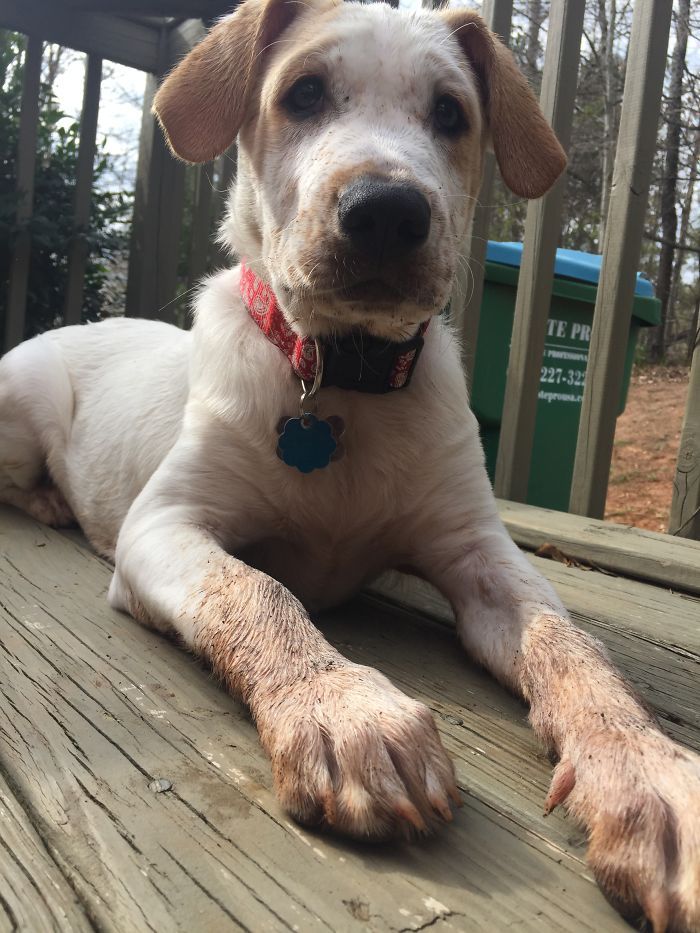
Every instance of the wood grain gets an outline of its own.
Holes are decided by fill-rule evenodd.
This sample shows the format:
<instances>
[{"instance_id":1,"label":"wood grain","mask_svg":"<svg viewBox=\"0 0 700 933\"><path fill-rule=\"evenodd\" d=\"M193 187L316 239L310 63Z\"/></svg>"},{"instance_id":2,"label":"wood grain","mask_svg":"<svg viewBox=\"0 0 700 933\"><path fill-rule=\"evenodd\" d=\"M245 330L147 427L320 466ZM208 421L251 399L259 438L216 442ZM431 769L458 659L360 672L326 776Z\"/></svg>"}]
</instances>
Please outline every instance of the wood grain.
<instances>
[{"instance_id":1,"label":"wood grain","mask_svg":"<svg viewBox=\"0 0 700 933\"><path fill-rule=\"evenodd\" d=\"M0 774L0 931L51 931L70 930L76 933L93 930L92 926L73 891L46 849L41 838L1 773ZM0 746L6 741L6 735L0 732ZM13 745L9 743L5 753L12 751Z\"/></svg>"},{"instance_id":2,"label":"wood grain","mask_svg":"<svg viewBox=\"0 0 700 933\"><path fill-rule=\"evenodd\" d=\"M245 710L225 695L181 649L107 607L104 598L111 570L82 544L37 524L10 509L0 512L0 721L3 730L0 763L52 860L59 866L94 923L102 930L282 929L385 930L505 930L516 923L521 929L566 931L627 929L596 889L583 862L582 840L574 827L557 813L545 821L540 813L550 771L527 726L524 708L457 652L452 629L361 600L320 620L328 635L349 656L378 666L409 692L433 706L447 747L454 756L466 803L452 825L427 842L373 846L349 843L299 829L279 810L271 789L269 767ZM155 795L147 785L160 776L172 781L172 790Z\"/></svg>"}]
</instances>

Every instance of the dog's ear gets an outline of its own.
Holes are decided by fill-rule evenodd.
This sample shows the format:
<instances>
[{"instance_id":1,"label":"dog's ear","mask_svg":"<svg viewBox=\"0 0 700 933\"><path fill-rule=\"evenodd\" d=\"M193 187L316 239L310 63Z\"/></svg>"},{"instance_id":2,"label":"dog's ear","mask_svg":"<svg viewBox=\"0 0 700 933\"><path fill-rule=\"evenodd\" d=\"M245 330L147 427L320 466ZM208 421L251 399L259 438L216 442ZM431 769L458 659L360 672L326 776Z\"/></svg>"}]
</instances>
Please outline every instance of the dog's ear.
<instances>
[{"instance_id":1,"label":"dog's ear","mask_svg":"<svg viewBox=\"0 0 700 933\"><path fill-rule=\"evenodd\" d=\"M223 153L234 141L243 122L251 91L261 68L265 52L306 5L295 0L245 0L232 15L217 24L205 38L169 74L156 94L153 108L173 153L185 161L196 163L208 161Z\"/></svg>"},{"instance_id":2,"label":"dog's ear","mask_svg":"<svg viewBox=\"0 0 700 933\"><path fill-rule=\"evenodd\" d=\"M440 13L477 74L495 154L502 175L509 188L519 197L536 198L547 192L565 169L567 160L564 150L543 115L536 98L526 80L517 67L510 51L475 12L455 10Z\"/></svg>"}]
</instances>

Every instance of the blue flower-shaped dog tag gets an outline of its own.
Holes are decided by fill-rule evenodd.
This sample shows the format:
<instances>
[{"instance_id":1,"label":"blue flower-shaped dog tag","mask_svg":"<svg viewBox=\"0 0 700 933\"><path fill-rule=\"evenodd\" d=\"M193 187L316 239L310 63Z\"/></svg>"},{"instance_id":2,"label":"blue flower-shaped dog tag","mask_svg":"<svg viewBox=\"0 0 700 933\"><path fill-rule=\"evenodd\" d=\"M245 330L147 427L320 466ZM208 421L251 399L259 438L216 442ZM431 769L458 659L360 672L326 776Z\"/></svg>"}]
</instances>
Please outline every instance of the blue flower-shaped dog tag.
<instances>
[{"instance_id":1,"label":"blue flower-shaped dog tag","mask_svg":"<svg viewBox=\"0 0 700 933\"><path fill-rule=\"evenodd\" d=\"M318 419L314 414L305 413L301 418L288 418L278 439L278 455L288 465L296 468L303 473L309 473L316 469L322 469L328 466L338 444L333 435L333 426L326 421Z\"/></svg>"}]
</instances>

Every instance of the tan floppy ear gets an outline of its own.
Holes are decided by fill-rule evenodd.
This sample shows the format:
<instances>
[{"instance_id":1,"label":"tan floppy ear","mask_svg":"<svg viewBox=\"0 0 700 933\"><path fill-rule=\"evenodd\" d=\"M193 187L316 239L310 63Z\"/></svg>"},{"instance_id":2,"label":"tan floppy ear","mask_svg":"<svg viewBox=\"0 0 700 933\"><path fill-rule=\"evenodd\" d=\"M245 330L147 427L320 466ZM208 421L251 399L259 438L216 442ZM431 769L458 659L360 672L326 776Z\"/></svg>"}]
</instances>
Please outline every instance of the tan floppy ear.
<instances>
[{"instance_id":1,"label":"tan floppy ear","mask_svg":"<svg viewBox=\"0 0 700 933\"><path fill-rule=\"evenodd\" d=\"M262 64L263 53L306 6L296 0L245 0L234 13L218 24L168 75L155 96L153 108L173 153L185 161L196 163L208 161L221 154L233 143L243 122L251 91Z\"/></svg>"},{"instance_id":2,"label":"tan floppy ear","mask_svg":"<svg viewBox=\"0 0 700 933\"><path fill-rule=\"evenodd\" d=\"M502 175L509 188L519 197L536 198L547 192L565 169L567 161L566 154L542 113L535 95L516 65L511 52L475 12L455 10L441 13L451 32L457 39L476 73L481 85L482 96L493 143L494 152Z\"/></svg>"}]
</instances>

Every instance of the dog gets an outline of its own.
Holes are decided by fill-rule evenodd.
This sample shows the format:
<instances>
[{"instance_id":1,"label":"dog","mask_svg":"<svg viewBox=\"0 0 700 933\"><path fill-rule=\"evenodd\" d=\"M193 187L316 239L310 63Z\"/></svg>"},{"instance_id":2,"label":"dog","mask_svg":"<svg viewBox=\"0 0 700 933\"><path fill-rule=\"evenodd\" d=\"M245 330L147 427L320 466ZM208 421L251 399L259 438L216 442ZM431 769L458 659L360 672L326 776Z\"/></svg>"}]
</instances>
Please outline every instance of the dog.
<instances>
[{"instance_id":1,"label":"dog","mask_svg":"<svg viewBox=\"0 0 700 933\"><path fill-rule=\"evenodd\" d=\"M195 323L190 333L155 321L122 319L48 332L14 349L0 363L0 498L55 526L76 519L96 549L115 563L108 601L144 624L175 634L250 708L269 758L279 801L297 820L356 837L381 838L407 830L422 833L451 816L460 793L428 707L409 699L376 671L350 662L324 640L307 613L340 602L385 568L406 567L437 585L454 607L459 637L469 654L530 705L530 720L539 739L558 759L544 809L564 804L589 832L588 860L604 892L628 915L646 914L655 931L700 929L700 758L669 740L594 639L575 628L556 594L513 544L498 517L462 373L459 350L444 314L477 197L485 149L492 147L506 183L518 197L540 197L564 171L565 156L511 55L476 14L462 10L403 13L386 6L319 0L246 0L175 67L156 95L155 110L174 154L193 163L213 159L238 139L238 169L221 235L243 262L204 281L195 302Z\"/></svg>"}]
</instances>

